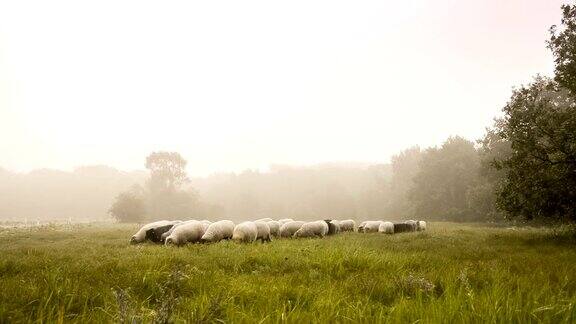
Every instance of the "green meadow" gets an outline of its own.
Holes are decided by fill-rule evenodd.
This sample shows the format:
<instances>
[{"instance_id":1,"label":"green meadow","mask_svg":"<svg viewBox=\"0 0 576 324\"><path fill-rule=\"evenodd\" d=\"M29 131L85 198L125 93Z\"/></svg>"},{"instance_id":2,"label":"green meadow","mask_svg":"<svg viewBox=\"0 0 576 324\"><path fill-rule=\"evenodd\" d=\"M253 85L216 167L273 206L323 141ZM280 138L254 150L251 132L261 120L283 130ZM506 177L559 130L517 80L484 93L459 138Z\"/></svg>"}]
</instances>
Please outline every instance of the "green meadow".
<instances>
[{"instance_id":1,"label":"green meadow","mask_svg":"<svg viewBox=\"0 0 576 324\"><path fill-rule=\"evenodd\" d=\"M428 223L428 231L393 235L348 233L319 239L277 239L270 243L240 244L229 241L212 244L193 244L178 248L149 244L131 245L127 242L138 227L125 225L57 225L34 228L0 230L0 322L79 322L236 323L393 322L457 323L468 322L576 322L576 232L573 227L510 227L475 224Z\"/></svg>"}]
</instances>

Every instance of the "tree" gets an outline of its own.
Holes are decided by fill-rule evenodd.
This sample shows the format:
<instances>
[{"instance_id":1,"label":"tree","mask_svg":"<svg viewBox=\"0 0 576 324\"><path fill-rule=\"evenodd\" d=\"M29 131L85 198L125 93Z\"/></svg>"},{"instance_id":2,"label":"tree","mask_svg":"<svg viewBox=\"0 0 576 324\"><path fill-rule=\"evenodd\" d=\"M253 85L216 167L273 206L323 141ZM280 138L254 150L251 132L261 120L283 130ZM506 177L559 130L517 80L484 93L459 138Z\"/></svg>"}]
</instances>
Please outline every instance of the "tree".
<instances>
[{"instance_id":1,"label":"tree","mask_svg":"<svg viewBox=\"0 0 576 324\"><path fill-rule=\"evenodd\" d=\"M510 100L503 109L504 116L496 121L493 129L489 130L482 143L484 158L493 167L492 171L486 170L485 177L495 190L497 207L509 216L529 219L538 218L555 218L576 220L576 209L573 205L576 200L576 16L576 5L562 5L563 16L561 27L551 26L548 47L555 57L555 75L554 79L537 76L532 83L514 90Z\"/></svg>"},{"instance_id":2,"label":"tree","mask_svg":"<svg viewBox=\"0 0 576 324\"><path fill-rule=\"evenodd\" d=\"M109 210L110 215L114 218L119 222L125 223L134 222L140 222L144 220L145 212L145 207L144 200L137 187L133 187L132 191L125 192L120 194L116 197L114 202Z\"/></svg>"},{"instance_id":3,"label":"tree","mask_svg":"<svg viewBox=\"0 0 576 324\"><path fill-rule=\"evenodd\" d=\"M414 206L407 196L414 185L414 178L420 170L420 164L423 154L419 146L415 146L402 151L391 158L392 177L390 182L389 191L388 212L392 218L413 218L415 211Z\"/></svg>"},{"instance_id":4,"label":"tree","mask_svg":"<svg viewBox=\"0 0 576 324\"><path fill-rule=\"evenodd\" d=\"M497 162L509 157L511 153L511 147L510 142L501 138L494 129L487 129L487 132L482 140L478 140L479 146L478 151L480 162L479 177L476 185L468 190L466 199L468 208L478 214L481 219L494 221L504 219L505 215L496 207L497 194L501 189L506 180L506 175L502 168L496 168Z\"/></svg>"},{"instance_id":5,"label":"tree","mask_svg":"<svg viewBox=\"0 0 576 324\"><path fill-rule=\"evenodd\" d=\"M150 180L149 184L152 191L171 191L179 188L180 186L189 181L185 170L187 162L178 152L152 152L146 159L145 167L150 171Z\"/></svg>"},{"instance_id":6,"label":"tree","mask_svg":"<svg viewBox=\"0 0 576 324\"><path fill-rule=\"evenodd\" d=\"M420 169L414 178L414 184L409 196L415 207L415 217L428 219L464 221L473 219L475 215L468 208L466 196L469 189L474 187L477 182L479 170L479 157L473 143L461 137L449 137L440 148L432 148L425 150L419 163Z\"/></svg>"},{"instance_id":7,"label":"tree","mask_svg":"<svg viewBox=\"0 0 576 324\"><path fill-rule=\"evenodd\" d=\"M555 25L550 28L550 39L548 42L548 47L552 52L555 58L555 79L558 84L572 92L573 95L576 95L576 5L562 5L563 17L561 21L562 25L559 30Z\"/></svg>"},{"instance_id":8,"label":"tree","mask_svg":"<svg viewBox=\"0 0 576 324\"><path fill-rule=\"evenodd\" d=\"M503 170L507 177L498 193L497 206L512 216L521 216L529 219L541 217L569 218L576 221L576 209L573 204L576 199L576 102L569 92L553 80L538 76L533 83L515 90L510 101L503 109L504 117L496 122L494 131L501 139L510 143L511 152L508 156L495 159L494 164L497 170Z\"/></svg>"},{"instance_id":9,"label":"tree","mask_svg":"<svg viewBox=\"0 0 576 324\"><path fill-rule=\"evenodd\" d=\"M187 162L178 152L153 152L147 157L145 166L150 172L150 177L147 183L147 190L148 188L146 203L147 210L153 219L166 218L191 217L191 211L197 202L197 198L195 194L191 192L187 192L181 189L182 185L189 181L185 169Z\"/></svg>"}]
</instances>

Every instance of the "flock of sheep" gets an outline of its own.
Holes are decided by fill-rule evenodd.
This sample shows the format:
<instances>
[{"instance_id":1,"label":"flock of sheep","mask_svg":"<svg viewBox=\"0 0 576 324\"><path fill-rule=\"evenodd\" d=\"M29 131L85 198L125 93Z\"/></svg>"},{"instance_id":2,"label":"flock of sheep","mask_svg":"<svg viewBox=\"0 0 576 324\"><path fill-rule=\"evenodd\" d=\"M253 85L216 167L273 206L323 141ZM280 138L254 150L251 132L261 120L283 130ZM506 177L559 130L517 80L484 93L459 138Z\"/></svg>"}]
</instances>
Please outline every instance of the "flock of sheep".
<instances>
[{"instance_id":1,"label":"flock of sheep","mask_svg":"<svg viewBox=\"0 0 576 324\"><path fill-rule=\"evenodd\" d=\"M274 237L291 238L322 237L348 231L352 232L357 231L363 233L380 233L391 234L405 232L421 231L426 230L426 222L410 220L402 222L374 221L364 221L356 228L355 220L322 220L310 222L298 221L291 219L281 219L277 221L270 218L263 218L253 221L248 221L235 225L231 220L224 220L213 222L206 220L198 221L194 220L184 221L158 221L144 225L131 239L130 243L142 243L146 241L150 241L167 245L181 245L199 242L207 243L230 239L240 242L249 243L259 240L263 242L269 242Z\"/></svg>"}]
</instances>

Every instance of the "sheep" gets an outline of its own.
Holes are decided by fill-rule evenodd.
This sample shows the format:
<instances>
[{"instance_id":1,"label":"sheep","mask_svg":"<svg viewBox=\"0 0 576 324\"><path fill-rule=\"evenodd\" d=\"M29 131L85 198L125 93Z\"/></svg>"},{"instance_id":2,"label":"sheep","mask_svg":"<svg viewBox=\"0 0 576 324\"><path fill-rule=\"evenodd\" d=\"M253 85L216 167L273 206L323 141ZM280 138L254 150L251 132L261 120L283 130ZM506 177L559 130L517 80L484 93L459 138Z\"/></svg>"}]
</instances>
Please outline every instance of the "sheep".
<instances>
[{"instance_id":1,"label":"sheep","mask_svg":"<svg viewBox=\"0 0 576 324\"><path fill-rule=\"evenodd\" d=\"M340 229L342 232L349 231L354 231L356 226L356 222L354 220L350 219L346 220L340 221Z\"/></svg>"},{"instance_id":2,"label":"sheep","mask_svg":"<svg viewBox=\"0 0 576 324\"><path fill-rule=\"evenodd\" d=\"M324 220L328 226L328 230L327 235L331 235L338 234L340 231L340 222L336 220Z\"/></svg>"},{"instance_id":3,"label":"sheep","mask_svg":"<svg viewBox=\"0 0 576 324\"><path fill-rule=\"evenodd\" d=\"M405 222L413 227L412 231L417 231L418 227L418 222L414 220L408 220Z\"/></svg>"},{"instance_id":4,"label":"sheep","mask_svg":"<svg viewBox=\"0 0 576 324\"><path fill-rule=\"evenodd\" d=\"M152 228L146 231L145 236L145 240L148 240L155 243L160 243L164 242L163 239L165 233L171 232L171 231L174 227L179 225L180 224L173 225L175 224L168 224L170 225L166 225Z\"/></svg>"},{"instance_id":5,"label":"sheep","mask_svg":"<svg viewBox=\"0 0 576 324\"><path fill-rule=\"evenodd\" d=\"M138 232L131 237L130 242L132 244L141 243L145 241L146 239L146 232L151 229L154 228L169 225L173 225L174 223L173 221L161 220L163 221L158 221L146 224L139 229Z\"/></svg>"},{"instance_id":6,"label":"sheep","mask_svg":"<svg viewBox=\"0 0 576 324\"><path fill-rule=\"evenodd\" d=\"M300 229L295 232L293 236L297 238L314 237L318 236L323 238L328 232L329 228L327 222L323 221L315 221L306 223L300 227Z\"/></svg>"},{"instance_id":7,"label":"sheep","mask_svg":"<svg viewBox=\"0 0 576 324\"><path fill-rule=\"evenodd\" d=\"M364 231L364 227L367 222L368 221L365 221L361 223L360 224L358 227L358 232L359 232L363 233Z\"/></svg>"},{"instance_id":8,"label":"sheep","mask_svg":"<svg viewBox=\"0 0 576 324\"><path fill-rule=\"evenodd\" d=\"M295 221L293 219L289 218L284 218L286 219L281 219L277 221L281 224L279 225L281 226L289 222Z\"/></svg>"},{"instance_id":9,"label":"sheep","mask_svg":"<svg viewBox=\"0 0 576 324\"><path fill-rule=\"evenodd\" d=\"M279 235L280 223L277 221L269 221L267 223L270 229L270 234L275 237L278 237Z\"/></svg>"},{"instance_id":10,"label":"sheep","mask_svg":"<svg viewBox=\"0 0 576 324\"><path fill-rule=\"evenodd\" d=\"M195 221L197 220L189 220L181 222L177 223L170 229L161 235L161 239L160 241L164 243L167 237L173 232L176 227L180 226L189 222Z\"/></svg>"},{"instance_id":11,"label":"sheep","mask_svg":"<svg viewBox=\"0 0 576 324\"><path fill-rule=\"evenodd\" d=\"M191 243L199 242L207 230L209 226L207 224L197 221L188 221L175 227L171 234L165 239L165 245L169 245L173 244L179 246L186 244L188 242L193 242Z\"/></svg>"},{"instance_id":12,"label":"sheep","mask_svg":"<svg viewBox=\"0 0 576 324\"><path fill-rule=\"evenodd\" d=\"M257 238L258 234L258 229L255 223L250 221L246 221L235 226L233 233L232 240L245 243L250 243L254 242Z\"/></svg>"},{"instance_id":13,"label":"sheep","mask_svg":"<svg viewBox=\"0 0 576 324\"><path fill-rule=\"evenodd\" d=\"M279 231L280 237L292 237L295 232L300 229L300 227L306 222L300 221L289 221L281 226Z\"/></svg>"},{"instance_id":14,"label":"sheep","mask_svg":"<svg viewBox=\"0 0 576 324\"><path fill-rule=\"evenodd\" d=\"M201 239L201 242L217 242L224 239L228 239L232 238L233 234L234 228L235 227L233 222L229 220L221 220L210 224Z\"/></svg>"},{"instance_id":15,"label":"sheep","mask_svg":"<svg viewBox=\"0 0 576 324\"><path fill-rule=\"evenodd\" d=\"M379 233L390 234L394 234L394 225L392 222L384 221L380 223L378 231Z\"/></svg>"},{"instance_id":16,"label":"sheep","mask_svg":"<svg viewBox=\"0 0 576 324\"><path fill-rule=\"evenodd\" d=\"M262 219L258 219L253 222L265 222L274 221L273 219L269 218L260 218Z\"/></svg>"},{"instance_id":17,"label":"sheep","mask_svg":"<svg viewBox=\"0 0 576 324\"><path fill-rule=\"evenodd\" d=\"M415 231L415 227L414 224L406 222L396 222L398 223L394 223L394 233L411 232Z\"/></svg>"},{"instance_id":18,"label":"sheep","mask_svg":"<svg viewBox=\"0 0 576 324\"><path fill-rule=\"evenodd\" d=\"M418 231L425 231L426 229L426 225L427 225L426 221L418 221L417 223L417 227Z\"/></svg>"},{"instance_id":19,"label":"sheep","mask_svg":"<svg viewBox=\"0 0 576 324\"><path fill-rule=\"evenodd\" d=\"M257 229L258 233L257 235L257 239L261 240L261 242L270 242L271 240L271 235L269 226L266 222L262 222L259 221L255 222Z\"/></svg>"},{"instance_id":20,"label":"sheep","mask_svg":"<svg viewBox=\"0 0 576 324\"><path fill-rule=\"evenodd\" d=\"M363 231L364 229L364 233L374 233L379 231L380 223L381 225L382 221L367 221L364 226Z\"/></svg>"}]
</instances>

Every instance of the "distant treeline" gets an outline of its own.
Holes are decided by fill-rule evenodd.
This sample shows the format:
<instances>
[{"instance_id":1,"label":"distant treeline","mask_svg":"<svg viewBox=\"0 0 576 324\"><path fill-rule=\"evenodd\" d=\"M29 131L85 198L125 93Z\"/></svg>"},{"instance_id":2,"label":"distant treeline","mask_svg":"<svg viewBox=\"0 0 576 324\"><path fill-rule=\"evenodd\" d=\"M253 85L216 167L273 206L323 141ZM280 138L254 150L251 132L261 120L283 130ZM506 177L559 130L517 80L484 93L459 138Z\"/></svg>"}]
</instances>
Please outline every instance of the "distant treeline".
<instances>
[{"instance_id":1,"label":"distant treeline","mask_svg":"<svg viewBox=\"0 0 576 324\"><path fill-rule=\"evenodd\" d=\"M275 165L265 172L251 171L217 174L201 178L188 179L185 172L186 161L177 153L157 152L150 155L147 160L148 171L126 173L106 166L83 167L71 172L40 170L18 175L7 171L0 171L0 220L35 220L82 221L111 219L108 212L111 204L120 221L140 221L165 218L250 219L264 217L308 219L343 218L370 219L400 219L411 218L457 220L481 220L493 218L493 195L485 189L486 183L481 174L481 155L473 143L459 137L448 138L442 147L421 150L417 147L408 149L393 157L391 164L329 163L306 167Z\"/></svg>"}]
</instances>

